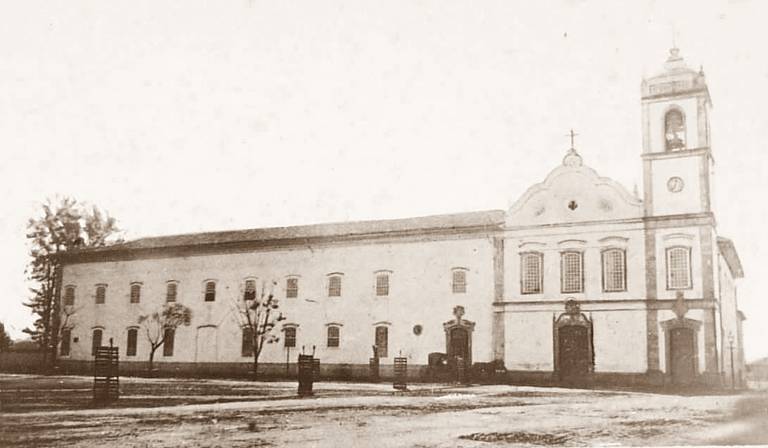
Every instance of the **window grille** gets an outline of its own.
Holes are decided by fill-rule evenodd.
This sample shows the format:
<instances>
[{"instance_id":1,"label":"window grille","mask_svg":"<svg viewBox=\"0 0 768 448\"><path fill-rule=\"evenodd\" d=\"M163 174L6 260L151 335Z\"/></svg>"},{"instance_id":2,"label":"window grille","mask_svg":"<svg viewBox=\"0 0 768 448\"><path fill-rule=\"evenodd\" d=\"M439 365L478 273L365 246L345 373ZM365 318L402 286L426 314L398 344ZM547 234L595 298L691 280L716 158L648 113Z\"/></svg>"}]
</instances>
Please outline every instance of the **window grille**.
<instances>
[{"instance_id":1,"label":"window grille","mask_svg":"<svg viewBox=\"0 0 768 448\"><path fill-rule=\"evenodd\" d=\"M452 289L453 293L466 293L467 287L466 271L462 269L454 269L452 276Z\"/></svg>"},{"instance_id":2,"label":"window grille","mask_svg":"<svg viewBox=\"0 0 768 448\"><path fill-rule=\"evenodd\" d=\"M256 281L254 280L246 280L245 284L244 293L244 300L255 300L256 296Z\"/></svg>"},{"instance_id":3,"label":"window grille","mask_svg":"<svg viewBox=\"0 0 768 448\"><path fill-rule=\"evenodd\" d=\"M106 287L103 285L99 285L96 287L95 302L97 304L104 304L105 302L106 291Z\"/></svg>"},{"instance_id":4,"label":"window grille","mask_svg":"<svg viewBox=\"0 0 768 448\"><path fill-rule=\"evenodd\" d=\"M561 291L564 293L579 293L583 292L583 254L580 252L564 252L561 256Z\"/></svg>"},{"instance_id":5,"label":"window grille","mask_svg":"<svg viewBox=\"0 0 768 448\"><path fill-rule=\"evenodd\" d=\"M388 355L388 327L384 326L377 326L375 332L375 341L376 353L378 358L386 358Z\"/></svg>"},{"instance_id":6,"label":"window grille","mask_svg":"<svg viewBox=\"0 0 768 448\"><path fill-rule=\"evenodd\" d=\"M292 348L296 346L296 327L285 327L284 330L284 347Z\"/></svg>"},{"instance_id":7,"label":"window grille","mask_svg":"<svg viewBox=\"0 0 768 448\"><path fill-rule=\"evenodd\" d=\"M286 298L298 298L298 278L288 278L286 281Z\"/></svg>"},{"instance_id":8,"label":"window grille","mask_svg":"<svg viewBox=\"0 0 768 448\"><path fill-rule=\"evenodd\" d=\"M389 274L385 273L381 273L376 275L376 296L389 296Z\"/></svg>"},{"instance_id":9,"label":"window grille","mask_svg":"<svg viewBox=\"0 0 768 448\"><path fill-rule=\"evenodd\" d=\"M603 263L603 288L605 292L618 292L626 290L626 258L625 251L621 249L610 249L603 251L602 259Z\"/></svg>"},{"instance_id":10,"label":"window grille","mask_svg":"<svg viewBox=\"0 0 768 448\"><path fill-rule=\"evenodd\" d=\"M329 326L327 329L327 347L339 347L340 339L340 328L335 326Z\"/></svg>"},{"instance_id":11,"label":"window grille","mask_svg":"<svg viewBox=\"0 0 768 448\"><path fill-rule=\"evenodd\" d=\"M334 276L329 277L328 286L328 297L337 297L341 296L341 287L342 285L341 276L337 275L332 275Z\"/></svg>"},{"instance_id":12,"label":"window grille","mask_svg":"<svg viewBox=\"0 0 768 448\"><path fill-rule=\"evenodd\" d=\"M72 286L68 286L65 288L64 301L64 305L67 306L72 306L74 305L75 297L75 288Z\"/></svg>"},{"instance_id":13,"label":"window grille","mask_svg":"<svg viewBox=\"0 0 768 448\"><path fill-rule=\"evenodd\" d=\"M667 250L667 277L668 289L687 289L691 287L690 264L690 249L685 247L675 247Z\"/></svg>"},{"instance_id":14,"label":"window grille","mask_svg":"<svg viewBox=\"0 0 768 448\"><path fill-rule=\"evenodd\" d=\"M130 303L139 303L140 301L141 289L141 285L139 284L132 284L130 290Z\"/></svg>"},{"instance_id":15,"label":"window grille","mask_svg":"<svg viewBox=\"0 0 768 448\"><path fill-rule=\"evenodd\" d=\"M166 292L166 302L176 302L177 298L178 291L178 287L177 283L173 282L169 282L167 285Z\"/></svg>"},{"instance_id":16,"label":"window grille","mask_svg":"<svg viewBox=\"0 0 768 448\"><path fill-rule=\"evenodd\" d=\"M126 356L136 356L137 352L137 345L138 329L134 328L130 328L127 332L127 341Z\"/></svg>"},{"instance_id":17,"label":"window grille","mask_svg":"<svg viewBox=\"0 0 768 448\"><path fill-rule=\"evenodd\" d=\"M521 294L535 294L542 293L543 289L543 254L539 253L526 253L521 255L521 264L522 268L521 277Z\"/></svg>"},{"instance_id":18,"label":"window grille","mask_svg":"<svg viewBox=\"0 0 768 448\"><path fill-rule=\"evenodd\" d=\"M168 357L173 356L175 339L175 330L172 328L166 328L164 331L163 356Z\"/></svg>"},{"instance_id":19,"label":"window grille","mask_svg":"<svg viewBox=\"0 0 768 448\"><path fill-rule=\"evenodd\" d=\"M207 302L211 302L215 301L216 295L216 283L212 281L210 281L206 283L205 288L204 300Z\"/></svg>"}]
</instances>

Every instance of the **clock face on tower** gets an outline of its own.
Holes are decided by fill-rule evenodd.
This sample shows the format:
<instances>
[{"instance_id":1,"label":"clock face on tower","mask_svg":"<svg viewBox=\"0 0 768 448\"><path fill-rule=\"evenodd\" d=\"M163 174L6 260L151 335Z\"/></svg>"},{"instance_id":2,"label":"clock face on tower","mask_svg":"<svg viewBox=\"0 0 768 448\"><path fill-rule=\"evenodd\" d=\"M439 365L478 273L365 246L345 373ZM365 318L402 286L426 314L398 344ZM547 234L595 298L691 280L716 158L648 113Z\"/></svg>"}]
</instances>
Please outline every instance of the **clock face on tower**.
<instances>
[{"instance_id":1,"label":"clock face on tower","mask_svg":"<svg viewBox=\"0 0 768 448\"><path fill-rule=\"evenodd\" d=\"M671 177L668 181L667 183L667 187L669 191L675 193L680 192L684 188L684 184L683 180L679 177Z\"/></svg>"}]
</instances>

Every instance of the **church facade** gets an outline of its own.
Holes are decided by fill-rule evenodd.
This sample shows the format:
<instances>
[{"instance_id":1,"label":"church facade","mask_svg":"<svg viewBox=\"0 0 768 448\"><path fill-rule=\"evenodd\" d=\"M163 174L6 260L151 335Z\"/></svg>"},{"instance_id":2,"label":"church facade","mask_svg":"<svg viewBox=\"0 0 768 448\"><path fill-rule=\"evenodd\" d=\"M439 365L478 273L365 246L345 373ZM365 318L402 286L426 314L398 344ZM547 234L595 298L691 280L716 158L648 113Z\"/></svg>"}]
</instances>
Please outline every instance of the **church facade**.
<instances>
[{"instance_id":1,"label":"church facade","mask_svg":"<svg viewBox=\"0 0 768 448\"><path fill-rule=\"evenodd\" d=\"M194 373L246 374L251 358L234 305L255 288L268 288L277 298L284 318L275 330L280 340L266 346L260 358L261 369L272 374L294 374L298 353L315 353L328 376L365 379L371 374L370 360L375 357L385 378L391 371L394 357L406 357L411 375L428 379L437 371L459 365L509 381L557 382L588 378L622 383L685 384L739 384L744 367L741 323L744 318L737 305L736 282L744 273L732 241L718 235L712 203L713 161L710 140L710 97L703 72L691 70L673 48L662 73L642 82L643 187L642 198L588 167L573 147L542 182L529 188L509 209L404 219L245 230L144 238L115 245L69 253L62 258L60 294L67 317L59 352L63 364L73 366L92 360L93 347L112 341L119 346L123 368L142 367L150 352L137 318L178 302L192 309L192 322L171 332L154 360L161 370Z\"/></svg>"}]
</instances>

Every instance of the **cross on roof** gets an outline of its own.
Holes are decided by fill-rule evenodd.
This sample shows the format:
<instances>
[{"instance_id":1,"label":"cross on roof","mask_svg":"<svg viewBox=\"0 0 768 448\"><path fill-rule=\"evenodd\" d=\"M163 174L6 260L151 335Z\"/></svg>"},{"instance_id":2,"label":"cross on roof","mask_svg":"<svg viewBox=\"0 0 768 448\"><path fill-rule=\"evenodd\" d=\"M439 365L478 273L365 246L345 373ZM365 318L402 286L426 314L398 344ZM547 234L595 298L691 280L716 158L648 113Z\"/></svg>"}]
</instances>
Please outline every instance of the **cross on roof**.
<instances>
[{"instance_id":1,"label":"cross on roof","mask_svg":"<svg viewBox=\"0 0 768 448\"><path fill-rule=\"evenodd\" d=\"M568 135L567 133L566 136L570 137L570 147L571 149L575 149L574 144L575 136L580 135L576 133L575 133L573 129L571 129Z\"/></svg>"}]
</instances>

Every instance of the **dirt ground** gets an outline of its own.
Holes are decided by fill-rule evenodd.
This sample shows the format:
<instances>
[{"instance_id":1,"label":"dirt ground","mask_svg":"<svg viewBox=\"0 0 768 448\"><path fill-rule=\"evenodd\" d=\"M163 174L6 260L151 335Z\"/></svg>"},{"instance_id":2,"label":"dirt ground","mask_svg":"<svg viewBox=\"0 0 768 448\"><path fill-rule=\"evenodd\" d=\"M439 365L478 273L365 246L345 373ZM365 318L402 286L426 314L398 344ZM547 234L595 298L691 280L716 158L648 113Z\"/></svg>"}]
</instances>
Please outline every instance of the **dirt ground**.
<instances>
[{"instance_id":1,"label":"dirt ground","mask_svg":"<svg viewBox=\"0 0 768 448\"><path fill-rule=\"evenodd\" d=\"M394 392L390 384L316 383L314 398L296 398L296 383L121 378L121 400L109 407L94 407L90 401L92 378L67 376L0 375L0 446L151 447L256 447L265 446L327 447L366 446L405 447L487 447L503 445L575 446L596 445L646 446L673 445L768 444L768 395L755 393L708 396L684 396L623 392L506 386L461 386L416 384L406 392Z\"/></svg>"}]
</instances>

